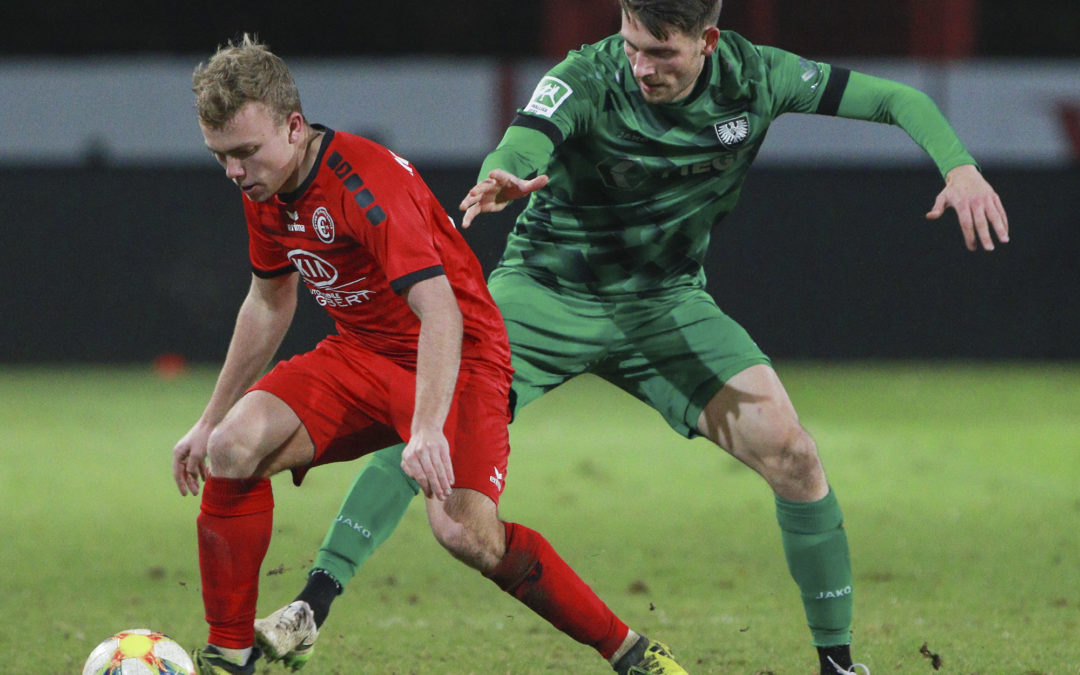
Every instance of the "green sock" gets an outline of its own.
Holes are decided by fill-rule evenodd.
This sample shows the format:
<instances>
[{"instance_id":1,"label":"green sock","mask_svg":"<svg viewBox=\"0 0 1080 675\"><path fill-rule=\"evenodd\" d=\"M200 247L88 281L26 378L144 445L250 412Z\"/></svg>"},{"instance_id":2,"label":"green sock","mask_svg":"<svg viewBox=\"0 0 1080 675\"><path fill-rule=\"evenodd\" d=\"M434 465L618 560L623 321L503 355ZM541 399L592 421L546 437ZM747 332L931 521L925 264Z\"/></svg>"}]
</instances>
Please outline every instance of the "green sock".
<instances>
[{"instance_id":1,"label":"green sock","mask_svg":"<svg viewBox=\"0 0 1080 675\"><path fill-rule=\"evenodd\" d=\"M397 527L413 498L419 491L419 486L402 471L400 464L404 444L399 444L374 453L364 468L355 479L325 537L315 561L314 568L327 570L341 586L345 586L375 549L384 542Z\"/></svg>"},{"instance_id":2,"label":"green sock","mask_svg":"<svg viewBox=\"0 0 1080 675\"><path fill-rule=\"evenodd\" d=\"M790 572L800 590L814 646L832 646L850 643L852 618L852 576L847 538L843 526L843 515L834 494L831 490L826 497L816 502L792 502L776 496L777 517L781 532L783 545Z\"/></svg>"}]
</instances>

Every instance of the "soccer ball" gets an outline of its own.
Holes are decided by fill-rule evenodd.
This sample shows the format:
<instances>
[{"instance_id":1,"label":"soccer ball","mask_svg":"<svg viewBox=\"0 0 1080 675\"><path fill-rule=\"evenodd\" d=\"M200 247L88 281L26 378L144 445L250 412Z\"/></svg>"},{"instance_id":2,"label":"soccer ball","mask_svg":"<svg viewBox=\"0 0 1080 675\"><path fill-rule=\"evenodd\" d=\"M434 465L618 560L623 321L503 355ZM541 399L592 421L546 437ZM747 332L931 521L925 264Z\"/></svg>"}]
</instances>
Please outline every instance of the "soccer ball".
<instances>
[{"instance_id":1,"label":"soccer ball","mask_svg":"<svg viewBox=\"0 0 1080 675\"><path fill-rule=\"evenodd\" d=\"M190 657L179 644L164 634L145 629L133 629L116 633L99 644L89 656L83 668L83 675L195 675L195 668Z\"/></svg>"}]
</instances>

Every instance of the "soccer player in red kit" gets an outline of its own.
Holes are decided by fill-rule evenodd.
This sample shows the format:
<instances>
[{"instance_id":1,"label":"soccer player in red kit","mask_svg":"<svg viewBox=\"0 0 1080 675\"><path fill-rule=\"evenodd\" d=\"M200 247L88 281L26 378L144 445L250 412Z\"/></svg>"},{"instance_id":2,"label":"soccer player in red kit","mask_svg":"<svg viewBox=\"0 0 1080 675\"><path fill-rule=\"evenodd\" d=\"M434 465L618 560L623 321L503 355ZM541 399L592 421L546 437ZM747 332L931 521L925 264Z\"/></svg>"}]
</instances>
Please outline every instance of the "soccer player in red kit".
<instances>
[{"instance_id":1,"label":"soccer player in red kit","mask_svg":"<svg viewBox=\"0 0 1080 675\"><path fill-rule=\"evenodd\" d=\"M223 47L193 74L197 114L206 145L244 195L253 279L240 309L227 356L205 412L173 449L173 473L181 495L196 494L205 480L197 525L202 591L209 632L208 644L193 653L200 674L253 673L260 651L253 646L259 571L271 537L273 498L269 476L289 468L297 485L311 466L351 459L405 439L402 467L424 489L432 532L450 554L475 568L568 635L595 648L621 672L681 672L662 646L630 631L556 553L541 535L523 526L498 520L497 507L507 470L510 380L509 349L502 321L484 283L479 263L412 165L370 140L306 122L292 76L282 60L248 35ZM337 333L262 375L293 319L299 279L336 322Z\"/></svg>"}]
</instances>

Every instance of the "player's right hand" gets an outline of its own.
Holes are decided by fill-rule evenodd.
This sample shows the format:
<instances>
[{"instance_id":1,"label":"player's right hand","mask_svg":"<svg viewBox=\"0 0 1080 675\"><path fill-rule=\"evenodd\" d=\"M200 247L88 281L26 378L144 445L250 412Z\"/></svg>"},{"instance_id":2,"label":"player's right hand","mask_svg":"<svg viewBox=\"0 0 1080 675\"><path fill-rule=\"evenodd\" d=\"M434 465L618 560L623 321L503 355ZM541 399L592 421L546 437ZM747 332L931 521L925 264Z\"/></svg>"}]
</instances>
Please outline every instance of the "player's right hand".
<instances>
[{"instance_id":1,"label":"player's right hand","mask_svg":"<svg viewBox=\"0 0 1080 675\"><path fill-rule=\"evenodd\" d=\"M497 169L489 172L489 177L473 187L459 205L459 209L465 213L461 225L462 229L468 228L475 217L481 213L502 211L509 202L527 195L545 186L548 181L548 175L540 175L528 181L522 179L504 170Z\"/></svg>"},{"instance_id":2,"label":"player's right hand","mask_svg":"<svg viewBox=\"0 0 1080 675\"><path fill-rule=\"evenodd\" d=\"M207 442L212 428L199 422L174 445L172 467L174 479L182 496L190 494L196 497L199 493L200 481L205 481L207 474L206 459L207 449Z\"/></svg>"}]
</instances>

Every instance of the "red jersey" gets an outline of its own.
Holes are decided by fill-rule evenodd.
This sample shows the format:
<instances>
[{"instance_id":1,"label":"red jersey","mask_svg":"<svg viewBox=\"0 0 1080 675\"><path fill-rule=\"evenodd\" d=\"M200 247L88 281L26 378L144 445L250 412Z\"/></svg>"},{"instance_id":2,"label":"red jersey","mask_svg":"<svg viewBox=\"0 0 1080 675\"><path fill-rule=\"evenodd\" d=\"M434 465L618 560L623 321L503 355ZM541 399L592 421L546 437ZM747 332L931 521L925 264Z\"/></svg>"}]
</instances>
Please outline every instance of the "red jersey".
<instances>
[{"instance_id":1,"label":"red jersey","mask_svg":"<svg viewBox=\"0 0 1080 675\"><path fill-rule=\"evenodd\" d=\"M415 370L420 321L400 293L416 282L444 274L454 290L463 318L462 362L483 362L505 373L510 373L508 341L500 313L488 292L478 260L423 180L408 162L377 143L355 135L319 127L324 135L314 170L294 192L276 195L265 202L243 201L249 236L249 254L255 275L266 278L297 271L314 298L331 315L340 334Z\"/></svg>"}]
</instances>

